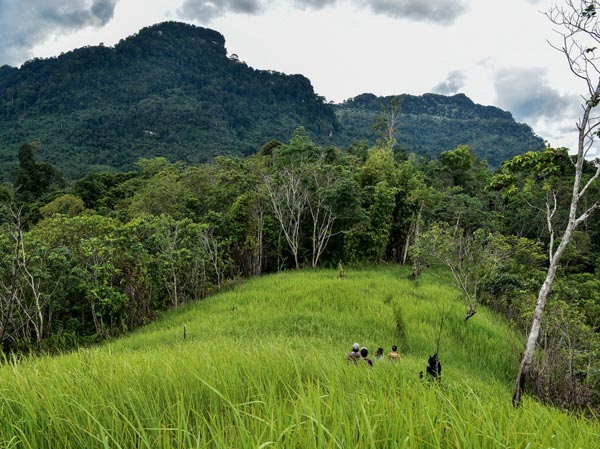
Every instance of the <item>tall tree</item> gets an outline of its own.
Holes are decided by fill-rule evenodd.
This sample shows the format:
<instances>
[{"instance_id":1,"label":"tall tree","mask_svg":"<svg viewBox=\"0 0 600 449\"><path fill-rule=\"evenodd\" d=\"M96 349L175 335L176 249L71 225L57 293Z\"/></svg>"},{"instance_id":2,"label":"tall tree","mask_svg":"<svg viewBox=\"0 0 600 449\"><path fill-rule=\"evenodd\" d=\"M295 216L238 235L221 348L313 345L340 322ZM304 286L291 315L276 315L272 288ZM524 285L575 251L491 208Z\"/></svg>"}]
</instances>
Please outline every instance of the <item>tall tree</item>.
<instances>
[{"instance_id":1,"label":"tall tree","mask_svg":"<svg viewBox=\"0 0 600 449\"><path fill-rule=\"evenodd\" d=\"M476 306L479 301L480 293L485 282L495 273L503 270L505 264L510 254L510 246L504 237L479 229L470 234L458 226L451 227L444 223L433 225L414 246L413 251L417 257L422 254L440 262L449 268L453 276L456 287L461 291L465 305L465 322L476 313Z\"/></svg>"},{"instance_id":2,"label":"tall tree","mask_svg":"<svg viewBox=\"0 0 600 449\"><path fill-rule=\"evenodd\" d=\"M302 219L307 207L309 198L309 193L302 179L302 174L300 169L292 167L285 167L270 177L265 175L264 180L265 185L275 216L283 232L294 258L295 267L299 269L299 257L301 229Z\"/></svg>"},{"instance_id":3,"label":"tall tree","mask_svg":"<svg viewBox=\"0 0 600 449\"><path fill-rule=\"evenodd\" d=\"M309 189L308 204L308 209L310 213L312 233L311 237L312 249L311 265L315 269L331 238L336 235L346 233L353 229L361 219L361 210L357 186L352 177L352 173L341 165L328 165L320 164L308 169L309 175L307 181Z\"/></svg>"},{"instance_id":4,"label":"tall tree","mask_svg":"<svg viewBox=\"0 0 600 449\"><path fill-rule=\"evenodd\" d=\"M0 235L0 252L3 256L0 266L0 350L5 351L9 347L8 340L17 340L16 334L15 321L13 318L18 300L17 295L17 284L19 272L19 257L20 241L22 227L20 210L16 210L6 207L7 211L12 218L12 223L8 222L3 226Z\"/></svg>"},{"instance_id":5,"label":"tall tree","mask_svg":"<svg viewBox=\"0 0 600 449\"><path fill-rule=\"evenodd\" d=\"M402 98L398 96L394 96L390 98L389 102L383 104L381 114L375 121L373 126L375 130L381 137L383 139L383 143L390 148L393 148L396 143L396 135L400 124L401 106Z\"/></svg>"},{"instance_id":6,"label":"tall tree","mask_svg":"<svg viewBox=\"0 0 600 449\"><path fill-rule=\"evenodd\" d=\"M41 196L53 187L60 187L64 185L64 181L61 173L50 164L46 163L39 163L35 161L35 152L38 142L36 142L21 145L18 152L19 165L16 171L14 187L16 199L22 201L34 201L39 200Z\"/></svg>"},{"instance_id":7,"label":"tall tree","mask_svg":"<svg viewBox=\"0 0 600 449\"><path fill-rule=\"evenodd\" d=\"M549 263L545 280L539 291L533 319L527 342L515 383L512 400L514 406L520 406L526 376L532 363L536 344L539 336L543 311L554 280L559 262L576 228L589 218L592 212L600 206L600 200L585 205L582 212L580 208L581 200L600 175L600 160L595 160L596 172L586 180L583 175L585 159L593 145L600 126L600 118L594 116L593 112L600 102L600 72L598 50L600 43L600 25L597 14L600 7L600 1L574 0L565 0L565 6L551 8L545 15L557 27L556 32L562 37L562 42L555 48L565 55L569 67L573 74L585 83L586 90L583 95L582 114L577 126L578 133L577 153L573 158L575 173L567 223L561 235L556 232L554 221L558 207L556 195L550 195L546 205L546 217L550 239L548 251Z\"/></svg>"}]
</instances>

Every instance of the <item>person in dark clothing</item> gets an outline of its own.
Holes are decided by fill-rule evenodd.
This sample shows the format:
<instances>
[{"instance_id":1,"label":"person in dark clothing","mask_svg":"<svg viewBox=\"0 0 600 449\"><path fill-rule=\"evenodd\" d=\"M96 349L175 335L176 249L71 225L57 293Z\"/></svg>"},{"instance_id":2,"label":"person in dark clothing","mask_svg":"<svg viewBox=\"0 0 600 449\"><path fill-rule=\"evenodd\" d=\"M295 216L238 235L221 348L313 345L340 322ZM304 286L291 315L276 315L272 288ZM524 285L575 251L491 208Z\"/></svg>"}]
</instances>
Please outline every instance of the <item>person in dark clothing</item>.
<instances>
[{"instance_id":1,"label":"person in dark clothing","mask_svg":"<svg viewBox=\"0 0 600 449\"><path fill-rule=\"evenodd\" d=\"M362 347L364 348L361 348L360 352L362 359L369 367L373 367L373 363L371 359L368 358L368 350L366 347Z\"/></svg>"},{"instance_id":2,"label":"person in dark clothing","mask_svg":"<svg viewBox=\"0 0 600 449\"><path fill-rule=\"evenodd\" d=\"M441 368L442 370L441 364L439 361L437 353L428 358L428 362L427 364L426 371L428 378L433 379L431 380L439 381L441 377ZM423 378L423 372L418 373L420 378Z\"/></svg>"}]
</instances>

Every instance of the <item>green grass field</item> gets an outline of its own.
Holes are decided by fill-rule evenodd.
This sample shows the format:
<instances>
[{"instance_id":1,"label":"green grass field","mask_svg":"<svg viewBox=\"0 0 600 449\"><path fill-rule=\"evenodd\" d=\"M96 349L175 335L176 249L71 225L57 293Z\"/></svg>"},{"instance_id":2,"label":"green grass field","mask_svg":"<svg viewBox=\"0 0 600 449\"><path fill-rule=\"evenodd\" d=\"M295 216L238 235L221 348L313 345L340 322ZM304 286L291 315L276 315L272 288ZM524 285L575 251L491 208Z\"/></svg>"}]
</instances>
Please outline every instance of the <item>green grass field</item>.
<instances>
[{"instance_id":1,"label":"green grass field","mask_svg":"<svg viewBox=\"0 0 600 449\"><path fill-rule=\"evenodd\" d=\"M34 358L0 366L0 448L300 448L597 448L600 440L600 423L541 405L527 397L521 409L513 409L510 400L521 344L502 318L481 308L466 324L463 320L464 308L444 272L427 272L417 283L408 280L408 271L397 267L347 269L346 278L339 279L335 270L288 272L249 280L230 290L164 315L159 321L131 335L99 347L84 349L63 356ZM396 343L402 355L401 363L377 362L373 368L345 364L345 355L356 340L374 352L379 345L387 351ZM429 354L434 353L442 314L445 320L439 349L444 375L439 386L419 379ZM182 338L185 324L188 338Z\"/></svg>"}]
</instances>

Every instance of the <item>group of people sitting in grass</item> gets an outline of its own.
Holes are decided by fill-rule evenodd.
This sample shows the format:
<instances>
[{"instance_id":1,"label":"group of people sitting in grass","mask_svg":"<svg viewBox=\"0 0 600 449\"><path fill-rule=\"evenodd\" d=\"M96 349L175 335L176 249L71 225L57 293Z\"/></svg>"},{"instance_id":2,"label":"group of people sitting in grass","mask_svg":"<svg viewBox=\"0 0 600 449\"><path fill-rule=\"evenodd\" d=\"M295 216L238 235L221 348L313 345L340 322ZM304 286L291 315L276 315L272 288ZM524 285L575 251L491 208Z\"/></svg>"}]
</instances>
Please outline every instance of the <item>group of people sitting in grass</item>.
<instances>
[{"instance_id":1,"label":"group of people sitting in grass","mask_svg":"<svg viewBox=\"0 0 600 449\"><path fill-rule=\"evenodd\" d=\"M368 349L365 347L360 348L360 344L356 343L353 346L351 351L347 354L346 361L357 365L361 363L365 364L371 367L373 366L373 360L368 357ZM397 346L394 345L391 352L387 355L387 359L394 362L398 361L401 358L397 351ZM384 349L380 346L374 356L375 361L379 361L385 359L384 353Z\"/></svg>"},{"instance_id":2,"label":"group of people sitting in grass","mask_svg":"<svg viewBox=\"0 0 600 449\"><path fill-rule=\"evenodd\" d=\"M346 362L350 364L358 365L362 364L373 368L373 360L368 357L368 349L365 347L360 348L359 343L354 343L352 350L346 355ZM439 380L441 375L441 365L437 353L429 357L426 370L427 375L434 380ZM386 356L389 361L396 362L400 360L400 356L397 351L397 346L394 345L391 352ZM374 357L375 361L385 360L383 348L379 347ZM418 376L423 379L423 372L421 371Z\"/></svg>"}]
</instances>

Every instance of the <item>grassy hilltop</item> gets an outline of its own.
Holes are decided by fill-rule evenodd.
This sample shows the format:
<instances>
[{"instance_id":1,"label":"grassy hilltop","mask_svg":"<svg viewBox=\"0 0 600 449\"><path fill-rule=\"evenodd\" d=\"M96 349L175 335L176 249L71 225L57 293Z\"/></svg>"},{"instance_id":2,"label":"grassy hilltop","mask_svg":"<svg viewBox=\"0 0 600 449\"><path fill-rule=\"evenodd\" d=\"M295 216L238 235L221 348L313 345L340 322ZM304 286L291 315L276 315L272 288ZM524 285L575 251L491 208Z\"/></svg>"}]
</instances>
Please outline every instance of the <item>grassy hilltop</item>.
<instances>
[{"instance_id":1,"label":"grassy hilltop","mask_svg":"<svg viewBox=\"0 0 600 449\"><path fill-rule=\"evenodd\" d=\"M162 319L130 336L102 346L52 358L36 358L0 366L0 447L7 448L506 448L593 448L600 437L600 424L549 408L530 400L516 411L510 404L511 387L522 343L499 316L482 309L465 324L463 307L444 273L429 271L416 283L408 280L409 272L397 267L375 269L347 270L347 277L339 279L335 270L289 272L250 280L240 286L165 315ZM402 354L402 363L378 362L373 369L346 365L343 358L355 340L369 348L372 355L378 346L398 345ZM417 379L435 348L442 313L445 317L440 348L444 379L439 386ZM184 324L188 337L183 339Z\"/></svg>"}]
</instances>

